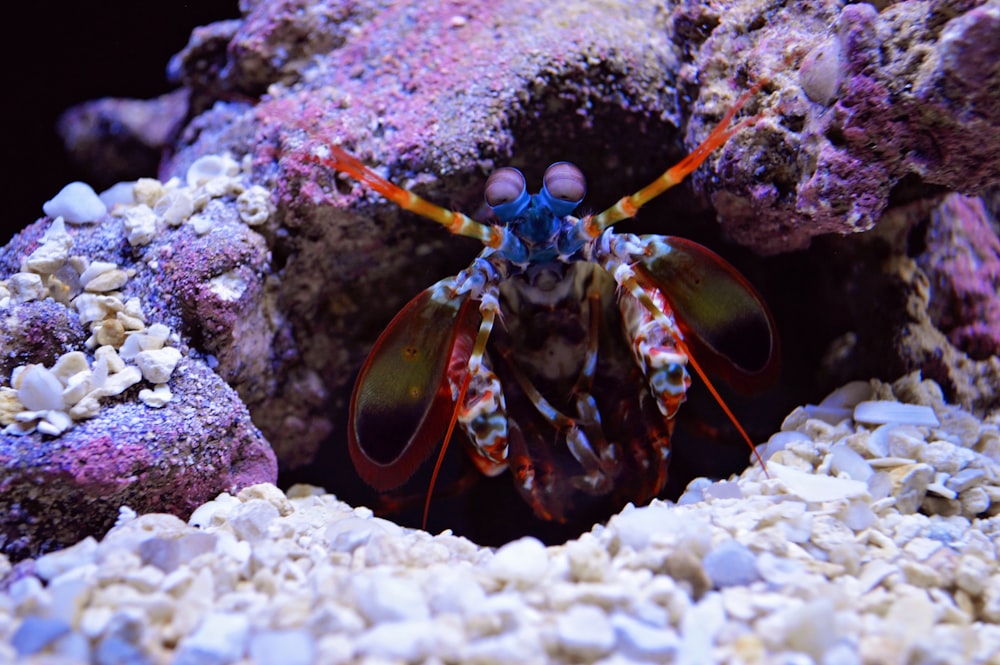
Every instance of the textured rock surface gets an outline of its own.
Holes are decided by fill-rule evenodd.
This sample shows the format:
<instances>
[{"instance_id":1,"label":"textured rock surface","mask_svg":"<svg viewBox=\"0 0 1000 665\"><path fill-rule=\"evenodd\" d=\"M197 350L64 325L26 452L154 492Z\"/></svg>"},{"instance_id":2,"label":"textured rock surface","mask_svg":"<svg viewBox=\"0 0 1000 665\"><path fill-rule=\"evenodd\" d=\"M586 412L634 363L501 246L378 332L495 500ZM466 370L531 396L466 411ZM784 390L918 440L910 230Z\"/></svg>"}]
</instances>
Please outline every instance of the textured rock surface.
<instances>
[{"instance_id":1,"label":"textured rock surface","mask_svg":"<svg viewBox=\"0 0 1000 665\"><path fill-rule=\"evenodd\" d=\"M702 83L702 99L714 97L714 88L750 75L771 77L773 91L765 104L768 111L755 129L740 136L741 144L724 152L716 169L722 184L709 186L724 228L733 239L768 253L804 247L812 236L828 233L851 233L872 228L886 209L897 185L916 182L978 195L1000 181L1000 33L1000 6L994 1L914 1L889 4L880 12L870 3L793 3L771 12L754 0L716 6L693 2L685 6L686 25L702 26L704 42L692 48L682 70ZM702 117L696 104L688 135L697 138L709 130L714 116ZM696 182L706 180L709 171L695 176Z\"/></svg>"},{"instance_id":2,"label":"textured rock surface","mask_svg":"<svg viewBox=\"0 0 1000 665\"><path fill-rule=\"evenodd\" d=\"M100 543L92 539L12 568L0 560L0 660L60 656L72 662L271 662L694 663L733 662L893 663L897 662L992 663L1000 651L1000 485L1000 436L995 415L986 422L942 402L937 387L912 376L895 384L850 384L820 405L797 408L767 445L770 480L755 466L727 483L696 480L679 504L629 508L564 545L547 547L528 537L491 550L445 532L435 536L396 525L303 484L283 492L267 484L220 496L197 509L187 524L171 516L124 513L120 522ZM937 426L858 423L860 400L901 413L930 413Z\"/></svg>"},{"instance_id":3,"label":"textured rock surface","mask_svg":"<svg viewBox=\"0 0 1000 665\"><path fill-rule=\"evenodd\" d=\"M241 372L256 372L251 360L268 363L272 328L255 313L268 302L262 296L263 265L269 257L262 239L242 220L238 198L231 192L225 202L201 189L148 181L126 188L128 203L83 224L70 224L44 219L24 230L0 254L0 426L0 550L16 560L74 542L85 535L102 535L114 521L119 506L126 503L144 511L167 511L186 518L193 508L218 492L276 480L276 458L236 392L208 364L223 368L239 388ZM228 352L235 337L258 353L234 360ZM69 217L90 201L86 196L57 203ZM129 220L150 221L150 235L136 233ZM38 284L35 290L17 289L21 282ZM179 203L187 216L174 219ZM200 198L195 216L195 191Z\"/></svg>"},{"instance_id":4,"label":"textured rock surface","mask_svg":"<svg viewBox=\"0 0 1000 665\"><path fill-rule=\"evenodd\" d=\"M245 407L231 388L201 362L188 361L179 366L169 384L175 398L159 409L150 408L137 399L138 387L126 392L118 403L105 403L98 417L80 422L56 438L39 434L15 436L0 432L0 548L13 561L63 547L90 535L102 536L113 524L122 504L141 512L167 512L186 518L195 507L222 491L232 491L276 477L274 455L249 419Z\"/></svg>"}]
</instances>

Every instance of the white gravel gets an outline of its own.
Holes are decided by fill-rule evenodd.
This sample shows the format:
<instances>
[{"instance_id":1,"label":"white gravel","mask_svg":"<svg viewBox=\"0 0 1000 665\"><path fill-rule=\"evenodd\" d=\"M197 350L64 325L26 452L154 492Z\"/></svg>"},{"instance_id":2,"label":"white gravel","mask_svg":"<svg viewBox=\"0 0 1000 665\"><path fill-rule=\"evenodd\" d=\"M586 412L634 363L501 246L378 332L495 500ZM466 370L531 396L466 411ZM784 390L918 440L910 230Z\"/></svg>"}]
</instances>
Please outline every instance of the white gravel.
<instances>
[{"instance_id":1,"label":"white gravel","mask_svg":"<svg viewBox=\"0 0 1000 665\"><path fill-rule=\"evenodd\" d=\"M549 548L527 537L493 551L445 532L435 536L376 518L366 508L351 508L315 487L295 486L286 494L267 484L220 497L198 509L188 524L163 514L136 516L124 508L121 523L100 542L91 539L36 560L35 575L16 580L0 598L0 664L34 656L35 662L136 663L580 663L763 663L843 665L866 663L1000 663L1000 436L997 413L984 421L943 403L936 386L910 377L894 384L855 385L826 404L795 410L766 449L770 479L756 466L728 482L694 481L678 506L658 501L647 507L630 508L565 545ZM930 409L878 408L895 396ZM853 407L862 401L865 425L854 422ZM0 576L10 565L0 558Z\"/></svg>"}]
</instances>

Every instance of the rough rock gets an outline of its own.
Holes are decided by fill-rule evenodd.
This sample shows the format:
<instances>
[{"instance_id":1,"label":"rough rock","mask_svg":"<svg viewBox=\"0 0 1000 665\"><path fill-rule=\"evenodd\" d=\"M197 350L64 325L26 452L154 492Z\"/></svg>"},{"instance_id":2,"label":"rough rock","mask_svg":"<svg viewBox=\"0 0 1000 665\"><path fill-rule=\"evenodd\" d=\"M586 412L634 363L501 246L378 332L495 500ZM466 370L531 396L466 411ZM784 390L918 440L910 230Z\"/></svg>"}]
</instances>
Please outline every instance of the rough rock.
<instances>
[{"instance_id":1,"label":"rough rock","mask_svg":"<svg viewBox=\"0 0 1000 665\"><path fill-rule=\"evenodd\" d=\"M840 2L796 3L772 10L753 0L714 4L690 0L681 3L674 20L677 38L686 39L681 78L688 89L701 90L688 130L689 143L708 133L717 116L717 102L731 81L766 76L771 80L771 92L755 130L736 137L739 143L724 151L715 170L721 182L714 187L712 170L694 176L695 181L710 191L724 228L734 240L772 254L806 246L813 236L830 233L848 234L873 228L894 198L920 184L925 194L935 186L978 195L1000 183L1000 39L1000 6L993 0L935 0L889 3L880 12L873 4Z\"/></svg>"},{"instance_id":2,"label":"rough rock","mask_svg":"<svg viewBox=\"0 0 1000 665\"><path fill-rule=\"evenodd\" d=\"M151 409L137 400L138 386L127 391L115 402L104 399L99 416L79 422L56 438L37 433L18 437L0 431L0 550L13 560L37 555L75 542L89 535L102 535L114 524L124 504L139 512L169 512L186 519L196 507L221 492L234 492L246 486L276 479L275 456L250 420L243 404L231 388L202 362L184 361L175 371L170 384L175 397L161 408Z\"/></svg>"}]
</instances>

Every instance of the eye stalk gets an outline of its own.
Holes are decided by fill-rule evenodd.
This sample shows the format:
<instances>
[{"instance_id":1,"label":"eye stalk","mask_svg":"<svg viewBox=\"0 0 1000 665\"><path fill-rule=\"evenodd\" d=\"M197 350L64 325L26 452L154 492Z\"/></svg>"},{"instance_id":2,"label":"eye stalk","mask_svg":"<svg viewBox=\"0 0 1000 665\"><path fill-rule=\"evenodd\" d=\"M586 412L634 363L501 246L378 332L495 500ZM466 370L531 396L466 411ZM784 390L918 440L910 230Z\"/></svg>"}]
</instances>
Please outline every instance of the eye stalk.
<instances>
[{"instance_id":1,"label":"eye stalk","mask_svg":"<svg viewBox=\"0 0 1000 665\"><path fill-rule=\"evenodd\" d=\"M530 202L530 196L527 191L525 178L518 169L511 167L504 167L493 172L486 181L485 190L485 201L503 222L514 218L521 214Z\"/></svg>"},{"instance_id":2,"label":"eye stalk","mask_svg":"<svg viewBox=\"0 0 1000 665\"><path fill-rule=\"evenodd\" d=\"M551 210L558 216L568 215L579 205L586 193L586 180L581 170L573 164L568 162L556 162L548 167L543 177L543 186L540 195Z\"/></svg>"}]
</instances>

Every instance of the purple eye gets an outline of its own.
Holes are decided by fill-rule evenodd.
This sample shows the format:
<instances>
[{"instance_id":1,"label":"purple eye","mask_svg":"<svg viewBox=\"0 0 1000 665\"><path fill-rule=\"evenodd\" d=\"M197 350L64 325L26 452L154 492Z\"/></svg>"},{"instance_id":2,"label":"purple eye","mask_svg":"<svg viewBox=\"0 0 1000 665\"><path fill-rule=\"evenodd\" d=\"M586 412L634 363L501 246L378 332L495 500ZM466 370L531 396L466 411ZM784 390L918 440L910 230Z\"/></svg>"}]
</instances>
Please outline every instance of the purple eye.
<instances>
[{"instance_id":1,"label":"purple eye","mask_svg":"<svg viewBox=\"0 0 1000 665\"><path fill-rule=\"evenodd\" d=\"M485 198L488 205L494 207L514 202L526 194L526 180L519 170L511 167L504 167L493 172L487 180L485 187Z\"/></svg>"},{"instance_id":2,"label":"purple eye","mask_svg":"<svg viewBox=\"0 0 1000 665\"><path fill-rule=\"evenodd\" d=\"M543 185L552 198L562 201L578 203L583 199L586 192L586 183L585 178L581 170L570 162L556 162L548 167L543 178Z\"/></svg>"}]
</instances>

